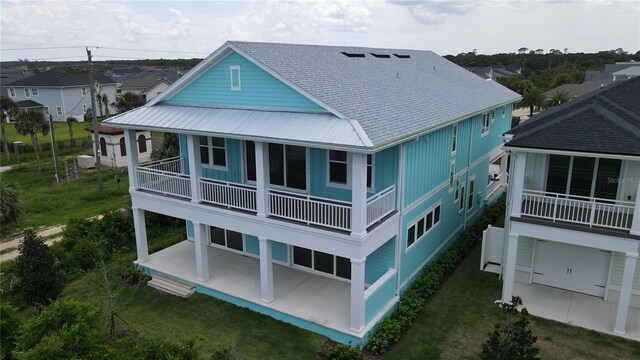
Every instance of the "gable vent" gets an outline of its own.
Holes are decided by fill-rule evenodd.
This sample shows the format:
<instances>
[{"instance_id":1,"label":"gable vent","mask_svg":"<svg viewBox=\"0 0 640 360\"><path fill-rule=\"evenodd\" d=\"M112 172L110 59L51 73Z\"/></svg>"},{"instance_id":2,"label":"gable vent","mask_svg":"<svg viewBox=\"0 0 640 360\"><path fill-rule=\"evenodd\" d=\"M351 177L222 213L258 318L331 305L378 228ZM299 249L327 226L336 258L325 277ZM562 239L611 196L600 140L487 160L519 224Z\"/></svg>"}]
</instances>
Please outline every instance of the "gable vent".
<instances>
[{"instance_id":1,"label":"gable vent","mask_svg":"<svg viewBox=\"0 0 640 360\"><path fill-rule=\"evenodd\" d=\"M396 54L394 53L393 55L398 58L403 58L401 59L410 58L410 55L406 54Z\"/></svg>"},{"instance_id":2,"label":"gable vent","mask_svg":"<svg viewBox=\"0 0 640 360\"><path fill-rule=\"evenodd\" d=\"M378 54L372 53L370 54L376 58L390 58L391 56L387 54Z\"/></svg>"},{"instance_id":3,"label":"gable vent","mask_svg":"<svg viewBox=\"0 0 640 360\"><path fill-rule=\"evenodd\" d=\"M363 53L354 53L342 52L342 54L348 57L355 58L364 58L365 56L365 54Z\"/></svg>"}]
</instances>

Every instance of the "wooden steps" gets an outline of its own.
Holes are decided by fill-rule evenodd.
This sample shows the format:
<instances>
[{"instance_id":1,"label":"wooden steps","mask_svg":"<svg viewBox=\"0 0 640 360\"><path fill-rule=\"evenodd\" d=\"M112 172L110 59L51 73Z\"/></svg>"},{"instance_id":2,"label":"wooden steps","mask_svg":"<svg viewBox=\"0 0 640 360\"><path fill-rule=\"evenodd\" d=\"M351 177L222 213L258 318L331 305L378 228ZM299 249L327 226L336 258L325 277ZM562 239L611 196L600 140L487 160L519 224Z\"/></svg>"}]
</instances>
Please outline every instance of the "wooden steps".
<instances>
[{"instance_id":1,"label":"wooden steps","mask_svg":"<svg viewBox=\"0 0 640 360\"><path fill-rule=\"evenodd\" d=\"M195 291L195 286L175 280L171 278L164 276L156 274L146 283L150 286L173 295L179 296L185 298L191 296Z\"/></svg>"}]
</instances>

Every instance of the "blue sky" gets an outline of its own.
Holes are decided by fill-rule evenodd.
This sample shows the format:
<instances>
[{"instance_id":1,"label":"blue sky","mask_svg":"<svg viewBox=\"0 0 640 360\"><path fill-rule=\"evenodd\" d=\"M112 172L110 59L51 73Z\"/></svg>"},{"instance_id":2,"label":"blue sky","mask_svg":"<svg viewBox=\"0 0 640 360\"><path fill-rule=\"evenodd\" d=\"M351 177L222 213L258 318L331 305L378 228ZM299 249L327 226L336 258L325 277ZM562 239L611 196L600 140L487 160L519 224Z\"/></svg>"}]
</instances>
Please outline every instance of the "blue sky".
<instances>
[{"instance_id":1,"label":"blue sky","mask_svg":"<svg viewBox=\"0 0 640 360\"><path fill-rule=\"evenodd\" d=\"M0 6L0 60L31 59L83 59L83 49L13 50L8 49L75 46L100 46L93 50L97 60L128 58L179 58L202 57L213 51L227 40L239 40L425 49L444 55L476 50L480 53L514 52L521 47L532 49L568 49L572 52L587 52L620 48L633 52L640 50L640 1L577 0L533 1L528 0L388 1L376 0L354 1L147 1L55 0L39 1L1 0ZM150 51L119 50L114 48L133 49Z\"/></svg>"}]
</instances>

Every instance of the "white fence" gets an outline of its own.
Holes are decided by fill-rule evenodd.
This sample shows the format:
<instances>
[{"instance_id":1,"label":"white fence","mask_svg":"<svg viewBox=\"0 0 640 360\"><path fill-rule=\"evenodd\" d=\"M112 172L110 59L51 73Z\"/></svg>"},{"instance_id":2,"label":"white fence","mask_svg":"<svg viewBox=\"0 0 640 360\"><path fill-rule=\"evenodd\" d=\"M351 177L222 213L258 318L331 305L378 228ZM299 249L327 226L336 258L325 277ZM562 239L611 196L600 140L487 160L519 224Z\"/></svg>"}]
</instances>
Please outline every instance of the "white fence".
<instances>
[{"instance_id":1,"label":"white fence","mask_svg":"<svg viewBox=\"0 0 640 360\"><path fill-rule=\"evenodd\" d=\"M256 211L256 191L255 187L239 184L200 178L199 181L201 192L201 201L205 203L209 203L247 211Z\"/></svg>"},{"instance_id":2,"label":"white fence","mask_svg":"<svg viewBox=\"0 0 640 360\"><path fill-rule=\"evenodd\" d=\"M367 227L380 220L395 210L396 195L395 197L396 190L395 185L393 185L372 196L367 201Z\"/></svg>"},{"instance_id":3,"label":"white fence","mask_svg":"<svg viewBox=\"0 0 640 360\"><path fill-rule=\"evenodd\" d=\"M626 230L630 230L632 223L634 203L626 201L585 197L563 194L551 193L533 190L523 190L523 199L521 213L524 215L552 220L553 221L562 221L581 224Z\"/></svg>"},{"instance_id":4,"label":"white fence","mask_svg":"<svg viewBox=\"0 0 640 360\"><path fill-rule=\"evenodd\" d=\"M503 258L505 236L505 232L504 228L496 227L489 225L486 230L483 231L480 265L480 270L486 270L494 272L496 266L501 266ZM489 264L495 265L494 267L488 268Z\"/></svg>"}]
</instances>

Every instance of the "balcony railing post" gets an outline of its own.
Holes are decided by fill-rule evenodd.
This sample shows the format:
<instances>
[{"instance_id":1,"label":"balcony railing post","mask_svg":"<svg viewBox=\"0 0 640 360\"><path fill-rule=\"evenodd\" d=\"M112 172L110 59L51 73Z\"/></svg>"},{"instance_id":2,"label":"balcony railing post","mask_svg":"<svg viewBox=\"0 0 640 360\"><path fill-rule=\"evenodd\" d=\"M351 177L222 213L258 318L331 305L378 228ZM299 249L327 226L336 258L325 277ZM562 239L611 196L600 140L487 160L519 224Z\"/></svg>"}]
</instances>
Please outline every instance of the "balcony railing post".
<instances>
[{"instance_id":1,"label":"balcony railing post","mask_svg":"<svg viewBox=\"0 0 640 360\"><path fill-rule=\"evenodd\" d=\"M199 183L199 179L201 176L201 163L199 147L199 137L192 135L187 135L187 145L188 157L189 161L188 164L190 180L191 192L191 201L194 203L199 203L201 198L200 194Z\"/></svg>"},{"instance_id":2,"label":"balcony railing post","mask_svg":"<svg viewBox=\"0 0 640 360\"><path fill-rule=\"evenodd\" d=\"M589 226L592 227L594 224L595 213L597 208L595 199L591 201L591 210L589 222Z\"/></svg>"},{"instance_id":3,"label":"balcony railing post","mask_svg":"<svg viewBox=\"0 0 640 360\"><path fill-rule=\"evenodd\" d=\"M136 173L136 169L139 165L138 151L136 139L136 133L134 129L125 129L124 132L125 146L127 150L127 167L129 182L129 191L132 191L138 188Z\"/></svg>"},{"instance_id":4,"label":"balcony railing post","mask_svg":"<svg viewBox=\"0 0 640 360\"><path fill-rule=\"evenodd\" d=\"M553 213L552 220L552 221L556 222L555 221L557 217L557 212L559 211L558 204L559 197L556 195L554 199L554 203L553 210L552 215Z\"/></svg>"}]
</instances>

